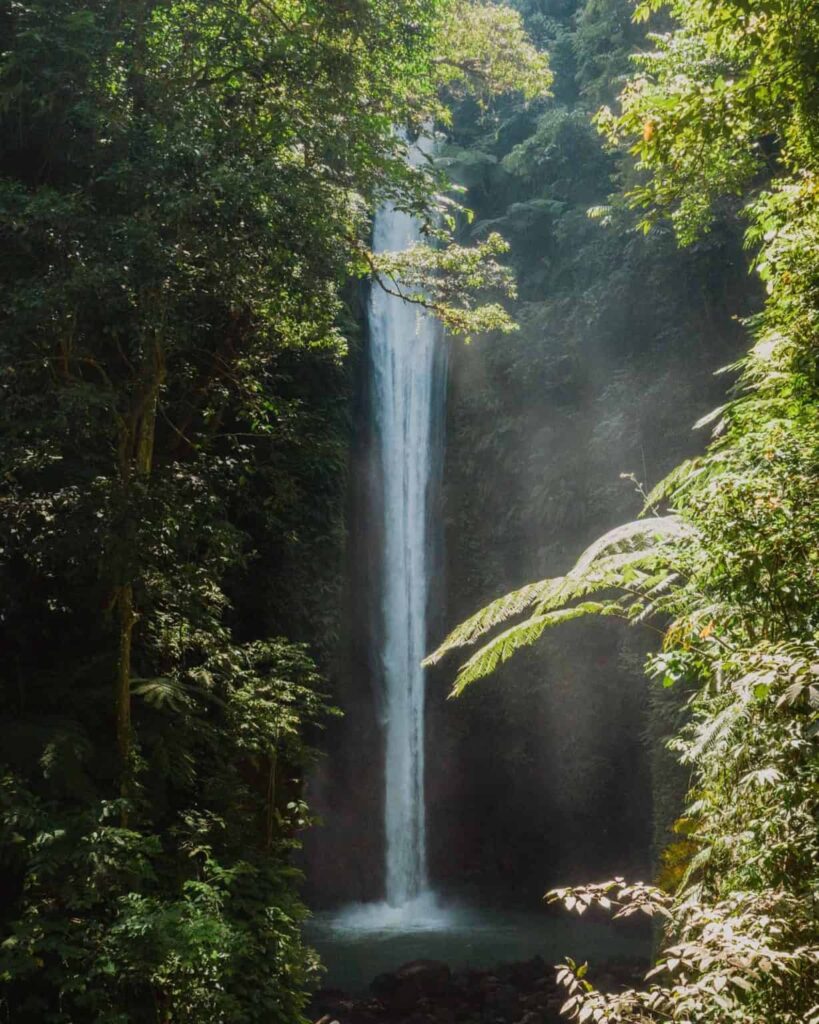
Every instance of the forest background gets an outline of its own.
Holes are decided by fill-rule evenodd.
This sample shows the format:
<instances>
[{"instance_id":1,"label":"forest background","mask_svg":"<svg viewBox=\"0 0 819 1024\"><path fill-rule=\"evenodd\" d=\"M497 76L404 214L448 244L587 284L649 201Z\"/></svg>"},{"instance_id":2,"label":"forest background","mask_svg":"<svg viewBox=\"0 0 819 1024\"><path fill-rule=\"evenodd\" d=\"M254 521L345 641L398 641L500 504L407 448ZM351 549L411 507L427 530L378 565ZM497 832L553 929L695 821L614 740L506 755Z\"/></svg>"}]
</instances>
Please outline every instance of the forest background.
<instances>
[{"instance_id":1,"label":"forest background","mask_svg":"<svg viewBox=\"0 0 819 1024\"><path fill-rule=\"evenodd\" d=\"M650 485L699 446L688 427L726 392L712 372L748 347L745 329L731 318L761 309L764 294L746 273L743 206L769 297L745 380L747 401L724 413L714 466L722 461L732 497L717 485L678 510L715 541L690 576L701 587L658 611L687 622L658 664L671 692L649 713L639 674L646 645L585 623L516 670L512 696L486 689L463 718L438 718L432 739L467 767L510 842L487 866L473 857L485 836L430 851L437 873L493 887L518 864L550 859L554 869L611 870L606 848L630 866L661 846L681 788L657 742L684 714L712 733L689 758L704 779L664 886L683 884L692 919L659 891L647 899L689 945L662 961L680 989L611 1006L568 975L581 1019L656 1020L697 1007L704 1020L804 1020L813 1008L810 879L815 876L810 633L815 612L815 414L815 105L810 96L818 40L808 4L693 3L654 18L678 43L644 73L656 89L628 86L623 120L607 122L609 149L591 118L625 86L646 28L620 0L515 4L552 70L531 50L509 8L418 0L384 3L76 3L34 1L1 5L0 115L2 240L2 746L2 1000L13 1021L297 1020L317 968L299 933L304 914L291 855L309 816L302 785L331 689L340 697L356 650L338 659L345 622L345 522L362 340L360 278L380 269L366 246L368 208L390 198L436 226L454 212L459 244L442 237L438 256L383 265L416 277L451 332L479 335L468 348L453 343L446 489L448 606L440 621L448 626L501 589L562 571L589 539L638 510L620 470ZM408 169L394 124L421 125L433 116L447 136L439 168ZM583 758L568 761L553 723L588 705L607 726L582 737ZM620 192L676 216L644 236ZM751 946L702 948L702 930L727 924ZM442 170L467 187L472 224L454 210ZM347 765L324 760L325 786L345 786ZM509 238L519 297L514 299L497 231ZM367 727L363 696L352 694L345 721ZM474 740L492 728L494 755L476 764ZM434 793L436 807L463 800L465 771L453 791ZM631 786L647 794L653 757L654 817ZM680 692L690 685L704 700L686 713ZM539 781L550 772L557 784L546 800ZM360 861L376 853L351 847L347 864ZM564 829L561 849L538 844Z\"/></svg>"}]
</instances>

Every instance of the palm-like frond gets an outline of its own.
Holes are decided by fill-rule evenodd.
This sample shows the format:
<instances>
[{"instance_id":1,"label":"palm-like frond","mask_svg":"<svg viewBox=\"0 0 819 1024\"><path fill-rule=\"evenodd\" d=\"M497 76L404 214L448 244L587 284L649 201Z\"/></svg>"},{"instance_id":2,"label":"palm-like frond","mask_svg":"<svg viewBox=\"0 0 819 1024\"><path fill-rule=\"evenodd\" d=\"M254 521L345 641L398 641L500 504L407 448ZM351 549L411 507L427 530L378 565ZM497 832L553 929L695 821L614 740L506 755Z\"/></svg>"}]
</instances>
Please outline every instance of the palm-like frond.
<instances>
[{"instance_id":1,"label":"palm-like frond","mask_svg":"<svg viewBox=\"0 0 819 1024\"><path fill-rule=\"evenodd\" d=\"M536 641L547 628L590 614L617 614L615 603L595 602L584 602L574 606L535 615L505 630L482 647L460 668L450 696L459 696L470 683L491 674L498 666L509 659L519 649Z\"/></svg>"},{"instance_id":2,"label":"palm-like frond","mask_svg":"<svg viewBox=\"0 0 819 1024\"><path fill-rule=\"evenodd\" d=\"M172 711L179 711L182 707L190 705L190 697L184 685L180 680L166 676L150 678L134 678L132 691L134 695L142 697L146 703L158 709L168 708Z\"/></svg>"},{"instance_id":3,"label":"palm-like frond","mask_svg":"<svg viewBox=\"0 0 819 1024\"><path fill-rule=\"evenodd\" d=\"M533 606L543 599L549 587L561 581L551 579L528 584L495 600L455 628L438 648L424 660L424 665L428 666L436 663L450 651L458 647L469 645L501 623L510 619Z\"/></svg>"},{"instance_id":4,"label":"palm-like frond","mask_svg":"<svg viewBox=\"0 0 819 1024\"><path fill-rule=\"evenodd\" d=\"M677 516L670 515L631 522L613 529L590 545L567 575L531 583L492 602L456 628L425 661L425 665L434 664L450 651L474 643L497 626L531 609L529 617L502 632L478 650L460 669L453 690L453 695L459 694L470 683L489 674L517 650L534 642L548 627L589 614L626 614L623 605L617 600L570 603L596 593L626 588L635 589L646 595L650 602L662 593L671 574L662 564L664 542L688 534L692 529Z\"/></svg>"},{"instance_id":5,"label":"palm-like frond","mask_svg":"<svg viewBox=\"0 0 819 1024\"><path fill-rule=\"evenodd\" d=\"M694 482L698 477L709 470L709 466L700 458L692 458L684 461L653 487L646 497L644 511L652 508L675 493Z\"/></svg>"}]
</instances>

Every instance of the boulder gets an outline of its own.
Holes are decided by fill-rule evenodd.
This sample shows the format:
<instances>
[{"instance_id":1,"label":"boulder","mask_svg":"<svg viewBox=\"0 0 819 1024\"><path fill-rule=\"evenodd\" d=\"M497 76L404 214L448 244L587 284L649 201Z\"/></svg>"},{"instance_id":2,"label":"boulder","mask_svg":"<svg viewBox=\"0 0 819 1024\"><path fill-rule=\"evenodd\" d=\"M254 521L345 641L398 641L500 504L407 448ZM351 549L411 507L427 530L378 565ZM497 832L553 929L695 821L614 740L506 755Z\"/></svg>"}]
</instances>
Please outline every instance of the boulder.
<instances>
[{"instance_id":1,"label":"boulder","mask_svg":"<svg viewBox=\"0 0 819 1024\"><path fill-rule=\"evenodd\" d=\"M413 998L408 1001L402 999L401 984L395 972L381 973L374 978L370 985L370 989L374 996L388 1008L398 1010L408 1010L412 1008L417 1000ZM406 1001L406 1006L398 1005Z\"/></svg>"},{"instance_id":2,"label":"boulder","mask_svg":"<svg viewBox=\"0 0 819 1024\"><path fill-rule=\"evenodd\" d=\"M530 1010L536 1010L549 1004L551 997L551 993L545 990L537 990L522 998L522 1004L525 1009Z\"/></svg>"},{"instance_id":3,"label":"boulder","mask_svg":"<svg viewBox=\"0 0 819 1024\"><path fill-rule=\"evenodd\" d=\"M449 988L451 977L450 968L446 963L434 960L420 959L408 963L401 966L396 973L401 983L412 983L422 996L431 997L443 994Z\"/></svg>"},{"instance_id":4,"label":"boulder","mask_svg":"<svg viewBox=\"0 0 819 1024\"><path fill-rule=\"evenodd\" d=\"M541 979L546 976L548 968L542 957L536 956L529 960L509 964L507 970L509 983L521 989L530 989Z\"/></svg>"},{"instance_id":5,"label":"boulder","mask_svg":"<svg viewBox=\"0 0 819 1024\"><path fill-rule=\"evenodd\" d=\"M428 960L416 960L403 965L397 971L380 975L373 980L370 987L374 995L392 1012L407 1013L419 1006L422 1001L437 998L449 992L451 975L448 965L440 961Z\"/></svg>"},{"instance_id":6,"label":"boulder","mask_svg":"<svg viewBox=\"0 0 819 1024\"><path fill-rule=\"evenodd\" d=\"M483 993L487 993L495 990L500 984L499 978L492 974L479 976L478 983L478 989Z\"/></svg>"}]
</instances>

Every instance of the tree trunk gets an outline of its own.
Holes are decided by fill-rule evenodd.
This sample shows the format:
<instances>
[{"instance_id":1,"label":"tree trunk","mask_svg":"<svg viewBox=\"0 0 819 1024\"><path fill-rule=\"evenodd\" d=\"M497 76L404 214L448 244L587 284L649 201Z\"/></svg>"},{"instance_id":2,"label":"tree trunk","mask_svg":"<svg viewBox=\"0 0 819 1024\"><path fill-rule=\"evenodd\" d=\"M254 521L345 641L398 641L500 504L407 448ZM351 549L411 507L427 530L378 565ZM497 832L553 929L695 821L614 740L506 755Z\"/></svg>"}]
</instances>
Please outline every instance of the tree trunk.
<instances>
[{"instance_id":1,"label":"tree trunk","mask_svg":"<svg viewBox=\"0 0 819 1024\"><path fill-rule=\"evenodd\" d=\"M120 475L127 503L133 480L144 483L149 480L153 464L155 432L159 393L164 377L164 359L160 342L156 340L149 358L147 385L129 423L129 427L120 445ZM123 799L128 800L132 794L131 777L132 732L131 725L131 687L133 630L138 617L135 607L133 578L128 578L117 590L116 602L119 610L119 635L116 683L116 728L121 777L120 794ZM126 575L131 576L131 566L138 562L137 553L132 550L137 538L126 535L125 563L128 567ZM122 827L128 826L128 812L124 807L121 816Z\"/></svg>"}]
</instances>

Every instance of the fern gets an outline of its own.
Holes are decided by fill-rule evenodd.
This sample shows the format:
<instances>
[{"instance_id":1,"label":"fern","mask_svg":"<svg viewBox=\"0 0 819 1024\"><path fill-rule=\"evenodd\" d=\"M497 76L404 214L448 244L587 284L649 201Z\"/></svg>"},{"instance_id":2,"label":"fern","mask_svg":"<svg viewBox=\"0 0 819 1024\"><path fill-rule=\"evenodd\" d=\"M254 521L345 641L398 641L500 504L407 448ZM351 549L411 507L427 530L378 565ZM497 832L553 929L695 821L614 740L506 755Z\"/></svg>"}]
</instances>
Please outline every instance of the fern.
<instances>
[{"instance_id":1,"label":"fern","mask_svg":"<svg viewBox=\"0 0 819 1024\"><path fill-rule=\"evenodd\" d=\"M508 660L519 648L533 644L547 628L590 614L617 614L619 610L614 603L585 602L575 606L532 616L525 621L506 630L478 650L460 669L450 696L459 696L470 683L491 674L501 664Z\"/></svg>"},{"instance_id":2,"label":"fern","mask_svg":"<svg viewBox=\"0 0 819 1024\"><path fill-rule=\"evenodd\" d=\"M168 708L173 711L178 711L182 707L190 704L190 699L183 684L179 680L166 676L150 678L134 678L132 691L135 696L142 697L146 703L158 709Z\"/></svg>"},{"instance_id":3,"label":"fern","mask_svg":"<svg viewBox=\"0 0 819 1024\"><path fill-rule=\"evenodd\" d=\"M680 539L693 531L679 516L670 515L631 522L613 529L590 545L566 575L531 583L492 602L455 629L425 661L425 665L436 664L451 650L471 645L500 625L527 611L530 616L505 630L477 650L459 670L451 695L459 695L471 682L489 675L519 649L535 642L547 628L587 615L616 615L628 618L642 617L659 605L675 574L667 565L667 541ZM613 591L622 594L603 600L574 602L593 594L602 595Z\"/></svg>"}]
</instances>

